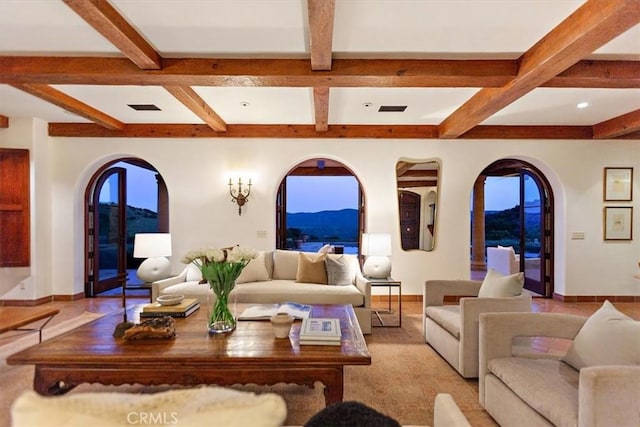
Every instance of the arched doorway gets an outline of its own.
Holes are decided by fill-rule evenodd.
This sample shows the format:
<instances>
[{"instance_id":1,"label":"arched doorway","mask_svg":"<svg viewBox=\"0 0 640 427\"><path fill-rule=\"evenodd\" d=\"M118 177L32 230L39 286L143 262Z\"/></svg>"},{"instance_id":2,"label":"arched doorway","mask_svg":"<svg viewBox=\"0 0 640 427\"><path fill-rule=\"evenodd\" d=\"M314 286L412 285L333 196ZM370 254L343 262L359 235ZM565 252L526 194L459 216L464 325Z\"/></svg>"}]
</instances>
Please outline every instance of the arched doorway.
<instances>
[{"instance_id":1,"label":"arched doorway","mask_svg":"<svg viewBox=\"0 0 640 427\"><path fill-rule=\"evenodd\" d=\"M495 162L483 170L478 179L474 188L472 223L472 253L486 255L486 246L512 246L519 257L520 271L525 272L525 288L543 297L552 297L554 288L553 283L554 248L553 239L553 194L550 184L542 172L529 163L515 159L504 159ZM515 203L512 207L499 210L491 209L491 197L510 196ZM477 255L472 263L478 265Z\"/></svg>"},{"instance_id":2,"label":"arched doorway","mask_svg":"<svg viewBox=\"0 0 640 427\"><path fill-rule=\"evenodd\" d=\"M141 232L168 232L168 197L165 182L154 167L147 162L137 158L122 158L107 163L92 176L85 190L85 297L94 297L129 284L138 284L135 270L143 259L133 259L133 242L135 234Z\"/></svg>"},{"instance_id":3,"label":"arched doorway","mask_svg":"<svg viewBox=\"0 0 640 427\"><path fill-rule=\"evenodd\" d=\"M330 244L339 252L359 253L359 245L364 228L364 196L360 182L352 171L339 161L322 158L313 158L297 164L287 173L279 185L276 200L276 249L296 249L314 251L317 245ZM295 197L294 185L307 196L313 199L311 212L294 212L300 209L291 209L292 202L291 197ZM316 233L309 233L305 226L297 223L300 219L294 216L304 216L311 213L315 218L308 220L320 223ZM344 194L348 199L344 205L337 204ZM329 180L330 186L320 185L320 180ZM346 191L347 187L352 190Z\"/></svg>"}]
</instances>

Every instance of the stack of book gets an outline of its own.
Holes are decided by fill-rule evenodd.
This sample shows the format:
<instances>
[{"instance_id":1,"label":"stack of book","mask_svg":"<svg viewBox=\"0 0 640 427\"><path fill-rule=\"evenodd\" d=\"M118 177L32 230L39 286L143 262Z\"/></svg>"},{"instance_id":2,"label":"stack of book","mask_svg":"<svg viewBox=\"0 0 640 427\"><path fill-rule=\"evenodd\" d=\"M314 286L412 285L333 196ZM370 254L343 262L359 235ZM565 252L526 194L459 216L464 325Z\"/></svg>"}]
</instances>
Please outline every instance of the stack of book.
<instances>
[{"instance_id":1,"label":"stack of book","mask_svg":"<svg viewBox=\"0 0 640 427\"><path fill-rule=\"evenodd\" d=\"M140 318L160 317L164 316L179 317L186 317L188 316L200 308L200 302L196 299L189 299L185 298L183 301L175 305L162 305L158 303L153 303L145 305L140 313Z\"/></svg>"},{"instance_id":2,"label":"stack of book","mask_svg":"<svg viewBox=\"0 0 640 427\"><path fill-rule=\"evenodd\" d=\"M300 345L328 345L341 346L341 331L339 318L304 318L302 322L299 341Z\"/></svg>"}]
</instances>

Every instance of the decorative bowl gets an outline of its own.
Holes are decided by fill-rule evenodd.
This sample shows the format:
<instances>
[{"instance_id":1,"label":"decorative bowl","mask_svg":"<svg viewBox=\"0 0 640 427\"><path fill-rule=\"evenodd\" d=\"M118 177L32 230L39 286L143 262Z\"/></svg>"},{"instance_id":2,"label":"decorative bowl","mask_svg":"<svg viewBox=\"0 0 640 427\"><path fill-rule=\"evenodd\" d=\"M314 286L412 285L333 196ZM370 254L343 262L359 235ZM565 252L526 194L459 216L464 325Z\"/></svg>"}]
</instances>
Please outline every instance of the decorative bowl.
<instances>
[{"instance_id":1,"label":"decorative bowl","mask_svg":"<svg viewBox=\"0 0 640 427\"><path fill-rule=\"evenodd\" d=\"M159 296L156 298L156 302L164 306L168 306L180 304L184 299L184 295L179 295L175 294L177 295L163 295Z\"/></svg>"}]
</instances>

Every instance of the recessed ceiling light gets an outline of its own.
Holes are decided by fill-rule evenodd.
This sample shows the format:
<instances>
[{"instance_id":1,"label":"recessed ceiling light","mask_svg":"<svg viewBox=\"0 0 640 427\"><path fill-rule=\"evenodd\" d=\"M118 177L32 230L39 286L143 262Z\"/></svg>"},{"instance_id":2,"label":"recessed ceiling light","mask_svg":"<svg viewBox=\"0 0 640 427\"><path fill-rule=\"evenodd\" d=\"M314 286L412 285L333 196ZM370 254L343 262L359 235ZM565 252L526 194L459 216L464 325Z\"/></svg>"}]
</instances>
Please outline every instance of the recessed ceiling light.
<instances>
[{"instance_id":1,"label":"recessed ceiling light","mask_svg":"<svg viewBox=\"0 0 640 427\"><path fill-rule=\"evenodd\" d=\"M363 107L368 108L372 106L373 104L370 102L365 102L364 104L363 102Z\"/></svg>"},{"instance_id":2,"label":"recessed ceiling light","mask_svg":"<svg viewBox=\"0 0 640 427\"><path fill-rule=\"evenodd\" d=\"M244 101L239 104L243 107L246 107L250 106L250 103L245 101Z\"/></svg>"},{"instance_id":3,"label":"recessed ceiling light","mask_svg":"<svg viewBox=\"0 0 640 427\"><path fill-rule=\"evenodd\" d=\"M587 102L581 102L577 104L577 108L580 109L581 109L585 108L589 106L589 103Z\"/></svg>"}]
</instances>

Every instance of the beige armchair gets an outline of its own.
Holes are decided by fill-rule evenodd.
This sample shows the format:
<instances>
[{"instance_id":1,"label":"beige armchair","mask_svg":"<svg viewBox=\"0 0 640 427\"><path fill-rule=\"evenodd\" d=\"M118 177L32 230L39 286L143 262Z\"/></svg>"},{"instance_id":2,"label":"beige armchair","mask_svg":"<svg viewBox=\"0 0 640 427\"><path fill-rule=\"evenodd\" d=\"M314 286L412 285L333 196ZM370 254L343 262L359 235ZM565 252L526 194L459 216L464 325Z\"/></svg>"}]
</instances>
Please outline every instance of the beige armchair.
<instances>
[{"instance_id":1,"label":"beige armchair","mask_svg":"<svg viewBox=\"0 0 640 427\"><path fill-rule=\"evenodd\" d=\"M523 291L519 296L507 297L477 297L483 282L468 280L430 280L425 283L423 295L423 334L427 343L433 348L462 376L466 378L478 378L479 326L479 314L489 312L531 312L531 296L527 291ZM461 296L459 304L451 305L444 305L445 296Z\"/></svg>"},{"instance_id":2,"label":"beige armchair","mask_svg":"<svg viewBox=\"0 0 640 427\"><path fill-rule=\"evenodd\" d=\"M565 355L554 352L525 351L512 343L520 337L545 337L552 340L574 340L588 318L562 313L487 313L480 316L480 349L479 402L501 426L520 426L525 419L528 426L575 426L584 427L607 426L640 426L640 365L603 365L584 367L578 370L564 361ZM608 354L612 351L603 344L603 352ZM637 339L637 335L632 335L631 340Z\"/></svg>"}]
</instances>

